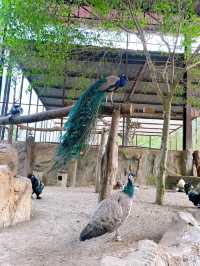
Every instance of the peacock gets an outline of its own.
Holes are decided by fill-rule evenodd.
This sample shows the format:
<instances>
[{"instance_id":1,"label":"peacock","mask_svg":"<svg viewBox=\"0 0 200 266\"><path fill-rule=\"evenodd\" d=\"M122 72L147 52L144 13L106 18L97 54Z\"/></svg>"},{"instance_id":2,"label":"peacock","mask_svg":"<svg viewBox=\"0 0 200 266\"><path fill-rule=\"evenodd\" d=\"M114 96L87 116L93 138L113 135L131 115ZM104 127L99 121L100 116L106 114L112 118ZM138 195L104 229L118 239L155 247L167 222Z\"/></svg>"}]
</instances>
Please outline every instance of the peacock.
<instances>
[{"instance_id":1,"label":"peacock","mask_svg":"<svg viewBox=\"0 0 200 266\"><path fill-rule=\"evenodd\" d=\"M80 235L80 241L84 241L89 239L103 235L107 233L115 232L115 240L120 240L119 228L126 219L130 213L135 189L133 178L135 176L133 173L129 173L128 177L128 181L126 185L123 190L112 194L109 198L104 199L98 206L91 218L89 222L83 230Z\"/></svg>"},{"instance_id":2,"label":"peacock","mask_svg":"<svg viewBox=\"0 0 200 266\"><path fill-rule=\"evenodd\" d=\"M69 160L76 159L79 157L81 151L86 148L86 144L91 132L93 126L97 117L98 113L101 103L105 100L108 93L112 93L121 87L125 86L127 82L127 78L123 73L119 77L112 75L101 79L97 81L92 85L81 95L76 103L73 107L70 112L67 120L64 126L64 130L65 132L61 139L60 145L58 147L55 160L58 167L65 165Z\"/></svg>"}]
</instances>

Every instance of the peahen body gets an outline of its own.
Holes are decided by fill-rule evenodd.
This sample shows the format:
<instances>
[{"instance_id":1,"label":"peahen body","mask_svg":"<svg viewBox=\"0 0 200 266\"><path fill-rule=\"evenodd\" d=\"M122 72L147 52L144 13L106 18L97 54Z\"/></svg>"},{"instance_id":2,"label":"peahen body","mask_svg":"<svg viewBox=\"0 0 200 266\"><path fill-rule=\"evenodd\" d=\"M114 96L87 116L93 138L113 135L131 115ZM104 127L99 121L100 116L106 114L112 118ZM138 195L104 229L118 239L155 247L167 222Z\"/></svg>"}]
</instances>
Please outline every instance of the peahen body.
<instances>
[{"instance_id":1,"label":"peahen body","mask_svg":"<svg viewBox=\"0 0 200 266\"><path fill-rule=\"evenodd\" d=\"M63 166L67 162L72 159L76 159L79 157L80 153L86 146L87 140L93 127L97 117L100 105L105 99L107 94L116 90L120 87L122 87L126 84L127 80L126 75L121 75L120 77L114 76L109 76L105 78L99 80L89 87L80 97L72 109L69 114L68 119L64 126L65 132L61 139L61 142L58 148L55 160L56 160L57 166Z\"/></svg>"},{"instance_id":2,"label":"peahen body","mask_svg":"<svg viewBox=\"0 0 200 266\"><path fill-rule=\"evenodd\" d=\"M89 222L83 230L80 235L80 241L85 241L85 240L100 236L107 233L115 232L116 240L119 240L119 228L128 216L131 210L134 193L135 186L132 180L134 175L131 172L128 176L128 180L127 184L122 191L114 193L108 198L103 200L98 206L96 210L91 218Z\"/></svg>"},{"instance_id":3,"label":"peahen body","mask_svg":"<svg viewBox=\"0 0 200 266\"><path fill-rule=\"evenodd\" d=\"M188 197L189 200L193 202L194 206L198 206L196 207L200 208L200 190L199 192L200 187L198 186L197 185L197 189L194 189L191 183L192 182L189 182L185 184L184 187L185 192Z\"/></svg>"}]
</instances>

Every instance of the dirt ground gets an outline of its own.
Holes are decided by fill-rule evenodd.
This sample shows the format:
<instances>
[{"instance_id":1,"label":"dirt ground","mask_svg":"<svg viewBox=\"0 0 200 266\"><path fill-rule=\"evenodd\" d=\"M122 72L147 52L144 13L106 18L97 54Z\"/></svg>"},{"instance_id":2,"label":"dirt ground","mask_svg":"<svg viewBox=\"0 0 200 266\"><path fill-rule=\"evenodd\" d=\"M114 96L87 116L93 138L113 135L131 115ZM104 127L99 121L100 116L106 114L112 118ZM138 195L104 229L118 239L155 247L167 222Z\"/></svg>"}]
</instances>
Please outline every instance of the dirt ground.
<instances>
[{"instance_id":1,"label":"dirt ground","mask_svg":"<svg viewBox=\"0 0 200 266\"><path fill-rule=\"evenodd\" d=\"M97 266L103 255L124 256L137 246L137 241L143 239L151 239L158 241L171 222L172 218L178 210L186 210L197 214L200 210L193 207L184 193L167 192L166 196L165 205L161 207L154 204L155 192L153 188L140 188L135 197L131 214L124 224L121 228L122 242L112 242L112 235L106 235L98 238L83 242L79 242L79 233L88 221L89 216L93 211L97 203L97 196L94 192L94 188L79 188L71 189L55 187L46 187L41 201L33 199L32 216L30 222L22 223L12 227L5 229L0 232L0 266L55 266L59 265L76 266Z\"/></svg>"}]
</instances>

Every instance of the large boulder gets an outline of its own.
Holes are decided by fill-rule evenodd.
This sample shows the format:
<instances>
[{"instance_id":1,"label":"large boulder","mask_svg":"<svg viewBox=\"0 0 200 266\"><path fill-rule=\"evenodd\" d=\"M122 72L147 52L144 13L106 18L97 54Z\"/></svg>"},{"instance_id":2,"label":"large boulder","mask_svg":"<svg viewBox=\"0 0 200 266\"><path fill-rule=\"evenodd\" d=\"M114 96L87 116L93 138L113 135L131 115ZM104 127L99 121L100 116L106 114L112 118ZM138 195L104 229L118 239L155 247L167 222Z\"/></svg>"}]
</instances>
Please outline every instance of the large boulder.
<instances>
[{"instance_id":1,"label":"large boulder","mask_svg":"<svg viewBox=\"0 0 200 266\"><path fill-rule=\"evenodd\" d=\"M144 265L153 266L189 266L200 265L200 228L199 223L190 213L186 212L179 212L177 216L170 227L163 236L158 244L150 240L142 240L138 242L138 248L125 257L123 258L119 258L108 256L103 257L100 263L101 266L116 266L120 265L125 266L146 266Z\"/></svg>"},{"instance_id":2,"label":"large boulder","mask_svg":"<svg viewBox=\"0 0 200 266\"><path fill-rule=\"evenodd\" d=\"M0 165L0 222L0 228L3 228L24 221L30 220L31 210L31 202L32 186L30 181L28 178L18 177L17 178L13 177L13 173L7 165Z\"/></svg>"},{"instance_id":3,"label":"large boulder","mask_svg":"<svg viewBox=\"0 0 200 266\"><path fill-rule=\"evenodd\" d=\"M12 173L13 176L15 176L17 175L18 165L18 158L17 151L14 149L12 145L6 144L0 144L0 165L7 165Z\"/></svg>"}]
</instances>

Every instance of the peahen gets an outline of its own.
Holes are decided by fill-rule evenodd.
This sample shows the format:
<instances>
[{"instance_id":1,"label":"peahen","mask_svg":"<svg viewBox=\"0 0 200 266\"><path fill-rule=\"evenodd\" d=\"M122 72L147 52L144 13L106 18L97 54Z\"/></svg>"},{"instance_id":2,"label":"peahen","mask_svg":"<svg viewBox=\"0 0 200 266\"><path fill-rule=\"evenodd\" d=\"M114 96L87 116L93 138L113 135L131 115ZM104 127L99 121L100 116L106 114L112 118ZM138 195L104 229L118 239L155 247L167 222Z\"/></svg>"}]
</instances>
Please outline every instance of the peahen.
<instances>
[{"instance_id":1,"label":"peahen","mask_svg":"<svg viewBox=\"0 0 200 266\"><path fill-rule=\"evenodd\" d=\"M86 146L87 141L98 114L99 108L101 104L105 99L108 93L111 93L119 88L124 86L127 82L127 77L123 74L118 77L113 75L99 80L92 85L81 95L76 103L71 110L69 114L68 119L65 124L64 127L65 132L61 139L61 142L56 153L55 166L60 167L66 164L69 160L78 158L81 152Z\"/></svg>"},{"instance_id":2,"label":"peahen","mask_svg":"<svg viewBox=\"0 0 200 266\"><path fill-rule=\"evenodd\" d=\"M128 177L128 181L126 185L122 191L114 193L108 198L103 200L98 206L96 210L91 218L89 222L83 230L80 235L80 241L82 241L103 235L107 233L115 232L115 236L116 240L120 240L119 228L128 216L131 210L133 198L135 190L135 186L133 180L134 174L129 173Z\"/></svg>"},{"instance_id":3,"label":"peahen","mask_svg":"<svg viewBox=\"0 0 200 266\"><path fill-rule=\"evenodd\" d=\"M191 183L192 182L187 182L186 184L185 182L184 188L185 192L188 197L189 200L193 202L194 206L198 206L196 207L200 208L200 188L199 184L198 184L196 189L194 189Z\"/></svg>"}]
</instances>

